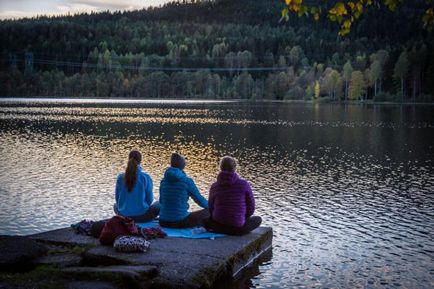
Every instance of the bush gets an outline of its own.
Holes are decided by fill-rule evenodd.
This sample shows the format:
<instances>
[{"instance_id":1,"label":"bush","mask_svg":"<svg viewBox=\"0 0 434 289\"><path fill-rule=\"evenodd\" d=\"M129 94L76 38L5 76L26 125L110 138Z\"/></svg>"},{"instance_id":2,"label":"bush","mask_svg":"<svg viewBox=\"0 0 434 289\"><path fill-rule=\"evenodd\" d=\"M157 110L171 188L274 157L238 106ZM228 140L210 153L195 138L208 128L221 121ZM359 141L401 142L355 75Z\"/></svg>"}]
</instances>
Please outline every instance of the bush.
<instances>
[{"instance_id":1,"label":"bush","mask_svg":"<svg viewBox=\"0 0 434 289\"><path fill-rule=\"evenodd\" d=\"M381 92L375 97L374 102L393 102L399 100L401 99L396 95L391 94L388 92Z\"/></svg>"}]
</instances>

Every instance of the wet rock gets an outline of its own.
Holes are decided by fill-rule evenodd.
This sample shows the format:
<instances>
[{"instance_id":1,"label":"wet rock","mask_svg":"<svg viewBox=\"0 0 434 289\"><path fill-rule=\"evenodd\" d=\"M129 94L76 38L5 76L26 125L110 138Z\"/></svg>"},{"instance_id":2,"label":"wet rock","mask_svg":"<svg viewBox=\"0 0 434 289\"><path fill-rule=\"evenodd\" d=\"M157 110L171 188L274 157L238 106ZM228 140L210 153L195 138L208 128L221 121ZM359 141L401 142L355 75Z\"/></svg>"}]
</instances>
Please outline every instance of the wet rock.
<instances>
[{"instance_id":1,"label":"wet rock","mask_svg":"<svg viewBox=\"0 0 434 289\"><path fill-rule=\"evenodd\" d=\"M40 244L33 240L26 237L18 236L0 236L0 269L4 271L23 271L28 269L32 267L32 261L46 254L48 250L46 246Z\"/></svg>"}]
</instances>

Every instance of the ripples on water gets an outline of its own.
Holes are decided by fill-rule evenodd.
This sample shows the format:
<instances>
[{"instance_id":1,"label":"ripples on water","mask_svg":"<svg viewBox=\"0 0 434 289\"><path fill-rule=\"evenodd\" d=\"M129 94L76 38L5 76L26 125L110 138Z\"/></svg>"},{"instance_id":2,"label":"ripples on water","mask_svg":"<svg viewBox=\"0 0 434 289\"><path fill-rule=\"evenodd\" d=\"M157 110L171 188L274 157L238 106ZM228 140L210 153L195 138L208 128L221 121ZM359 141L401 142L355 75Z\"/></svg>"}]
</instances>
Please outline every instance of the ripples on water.
<instances>
[{"instance_id":1,"label":"ripples on water","mask_svg":"<svg viewBox=\"0 0 434 289\"><path fill-rule=\"evenodd\" d=\"M429 288L434 286L434 172L433 107L392 107L313 105L258 103L147 104L37 103L19 104L0 102L0 234L28 234L65 226L85 218L96 219L110 217L116 173L123 170L129 149L138 148L143 152L144 168L153 178L156 192L172 151L179 150L187 156L187 170L205 196L216 175L218 159L224 154L231 154L239 158L241 175L250 181L256 194L258 214L263 216L265 225L272 226L274 231L273 258L259 268L260 274L252 279L253 286L260 288L316 287L327 288Z\"/></svg>"}]
</instances>

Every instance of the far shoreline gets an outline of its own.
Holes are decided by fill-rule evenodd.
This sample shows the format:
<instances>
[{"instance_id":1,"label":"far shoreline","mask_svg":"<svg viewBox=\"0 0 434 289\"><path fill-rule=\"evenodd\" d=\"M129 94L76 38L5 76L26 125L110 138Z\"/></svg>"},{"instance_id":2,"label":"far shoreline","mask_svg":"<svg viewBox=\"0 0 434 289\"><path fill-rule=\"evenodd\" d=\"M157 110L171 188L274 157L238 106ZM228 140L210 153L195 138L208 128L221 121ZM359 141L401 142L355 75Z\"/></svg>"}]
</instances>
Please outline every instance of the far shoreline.
<instances>
[{"instance_id":1,"label":"far shoreline","mask_svg":"<svg viewBox=\"0 0 434 289\"><path fill-rule=\"evenodd\" d=\"M432 102L400 102L382 101L376 102L372 100L359 101L331 101L327 98L323 98L312 100L282 100L260 99L213 99L191 98L187 99L183 98L135 98L113 97L52 97L29 96L25 97L0 97L0 103L16 102L17 103L29 102L50 103L94 103L101 104L108 103L132 104L136 103L153 104L199 104L240 103L269 103L300 104L322 104L345 105L375 105L396 106L403 105L407 106L412 105L434 105Z\"/></svg>"}]
</instances>

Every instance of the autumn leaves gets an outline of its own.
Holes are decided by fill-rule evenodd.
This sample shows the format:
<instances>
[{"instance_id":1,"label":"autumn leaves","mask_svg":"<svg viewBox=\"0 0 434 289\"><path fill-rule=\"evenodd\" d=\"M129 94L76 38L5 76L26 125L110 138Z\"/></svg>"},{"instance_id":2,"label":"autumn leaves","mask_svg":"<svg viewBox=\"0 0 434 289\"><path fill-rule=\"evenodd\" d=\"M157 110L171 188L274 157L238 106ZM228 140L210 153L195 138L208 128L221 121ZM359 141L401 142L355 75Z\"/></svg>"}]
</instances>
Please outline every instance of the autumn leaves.
<instances>
[{"instance_id":1,"label":"autumn leaves","mask_svg":"<svg viewBox=\"0 0 434 289\"><path fill-rule=\"evenodd\" d=\"M306 16L312 16L314 20L318 21L323 13L327 13L327 17L330 21L338 23L340 27L339 35L344 36L349 33L354 22L358 20L365 10L372 6L379 6L383 5L391 11L395 11L398 4L403 2L406 0L362 0L340 1L324 1L326 4L315 6L316 5L303 4L303 0L285 0L285 7L281 13L281 20L289 20L289 12L297 14L299 17ZM425 0L426 8L422 20L426 29L431 31L434 25L434 9L433 11L434 0Z\"/></svg>"}]
</instances>

